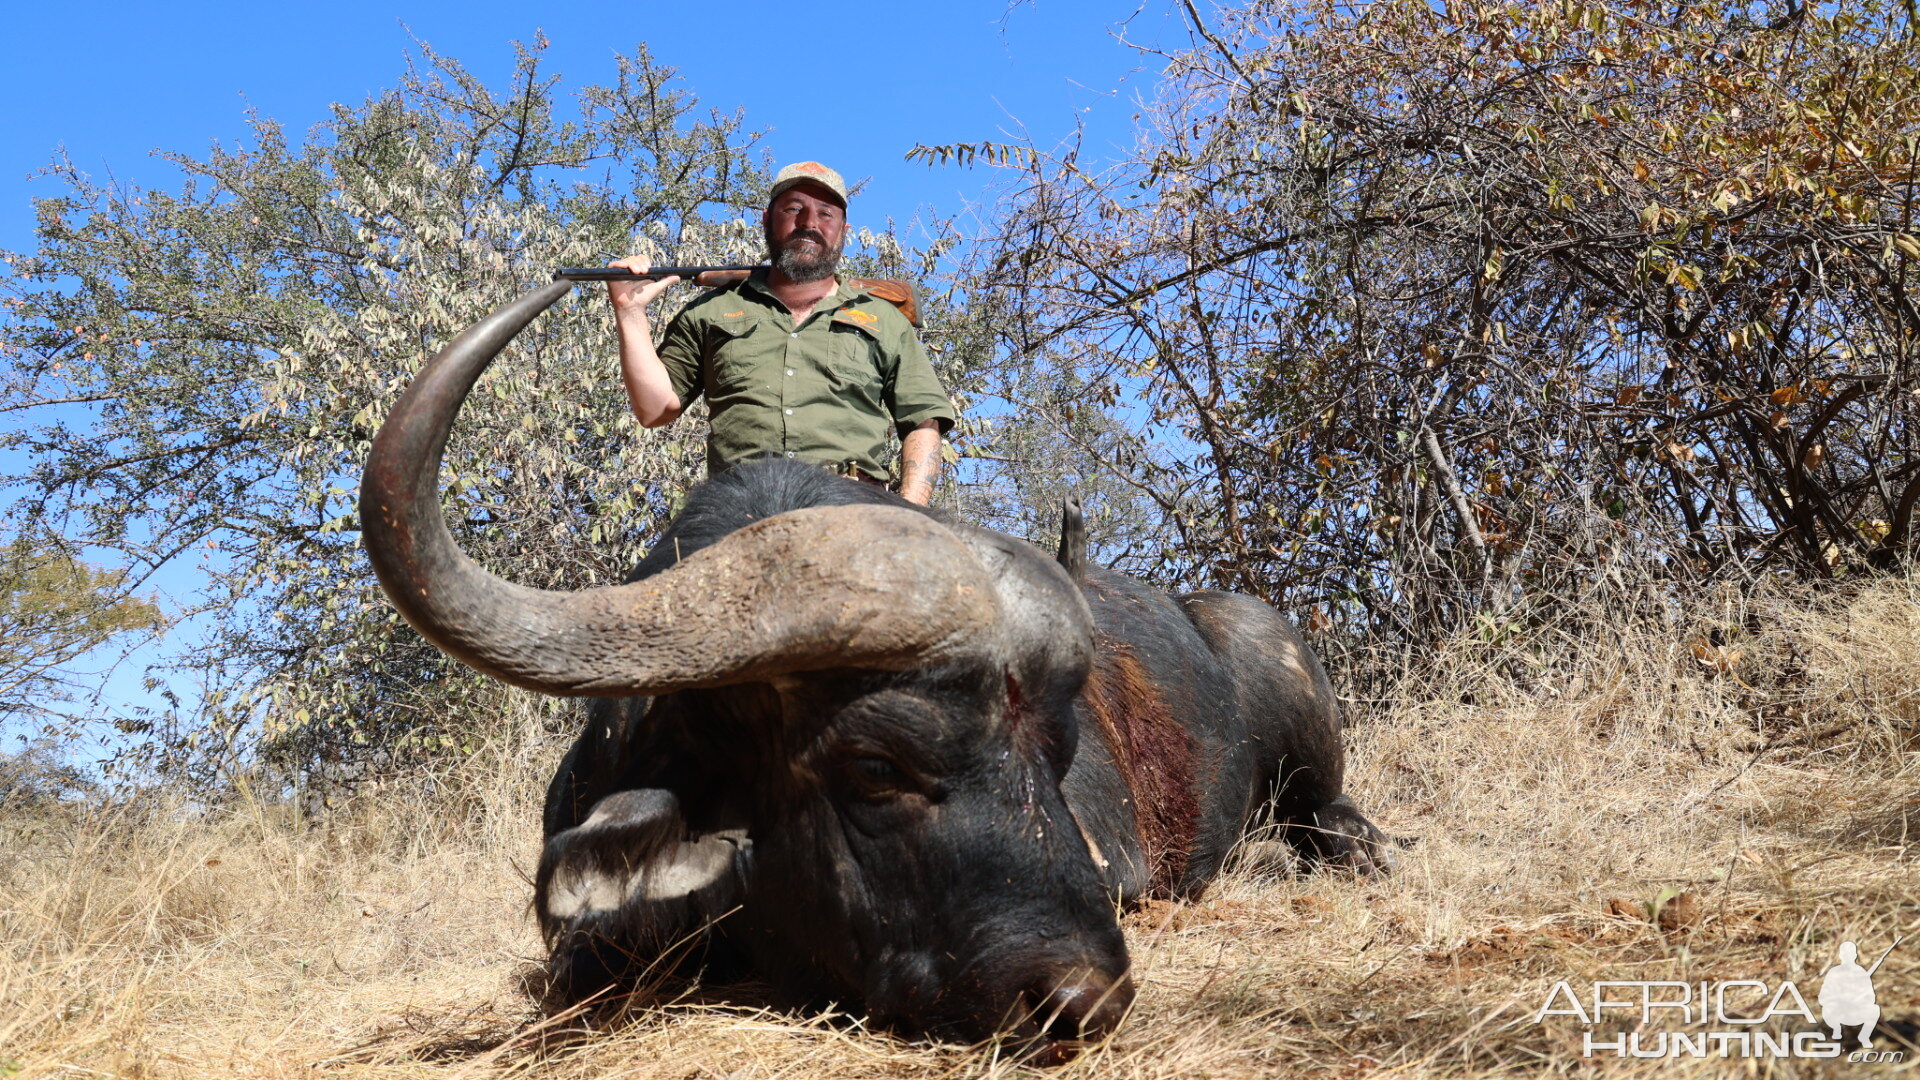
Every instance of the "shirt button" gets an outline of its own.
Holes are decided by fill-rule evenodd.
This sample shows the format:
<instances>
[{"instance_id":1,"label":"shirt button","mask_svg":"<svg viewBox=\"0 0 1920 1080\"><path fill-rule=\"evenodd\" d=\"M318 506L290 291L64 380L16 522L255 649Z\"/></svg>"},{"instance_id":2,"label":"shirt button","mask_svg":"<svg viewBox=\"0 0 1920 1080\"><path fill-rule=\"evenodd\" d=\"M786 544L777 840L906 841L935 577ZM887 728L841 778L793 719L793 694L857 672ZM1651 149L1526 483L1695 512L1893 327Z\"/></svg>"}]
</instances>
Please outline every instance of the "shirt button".
<instances>
[{"instance_id":1,"label":"shirt button","mask_svg":"<svg viewBox=\"0 0 1920 1080\"><path fill-rule=\"evenodd\" d=\"M797 332L791 332L789 335L790 338L797 338Z\"/></svg>"},{"instance_id":2,"label":"shirt button","mask_svg":"<svg viewBox=\"0 0 1920 1080\"><path fill-rule=\"evenodd\" d=\"M789 377L793 377L794 373L793 369L785 369L785 375Z\"/></svg>"},{"instance_id":3,"label":"shirt button","mask_svg":"<svg viewBox=\"0 0 1920 1080\"><path fill-rule=\"evenodd\" d=\"M794 410L791 408L786 408L784 411L786 415L792 415Z\"/></svg>"},{"instance_id":4,"label":"shirt button","mask_svg":"<svg viewBox=\"0 0 1920 1080\"><path fill-rule=\"evenodd\" d=\"M787 458L791 458L795 457L795 451L788 451L784 454Z\"/></svg>"}]
</instances>

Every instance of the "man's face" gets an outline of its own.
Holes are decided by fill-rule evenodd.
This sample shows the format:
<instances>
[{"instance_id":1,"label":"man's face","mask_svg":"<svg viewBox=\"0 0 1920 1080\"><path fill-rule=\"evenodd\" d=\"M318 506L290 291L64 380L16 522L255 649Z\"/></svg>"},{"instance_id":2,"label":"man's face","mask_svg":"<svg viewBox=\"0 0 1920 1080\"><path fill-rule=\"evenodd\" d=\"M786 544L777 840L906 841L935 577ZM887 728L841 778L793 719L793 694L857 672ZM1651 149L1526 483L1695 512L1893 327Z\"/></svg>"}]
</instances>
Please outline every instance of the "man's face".
<instances>
[{"instance_id":1,"label":"man's face","mask_svg":"<svg viewBox=\"0 0 1920 1080\"><path fill-rule=\"evenodd\" d=\"M769 254L774 266L793 282L802 283L821 280L832 276L837 268L846 234L846 220L843 208L823 189L803 183L783 192L768 206L763 220Z\"/></svg>"}]
</instances>

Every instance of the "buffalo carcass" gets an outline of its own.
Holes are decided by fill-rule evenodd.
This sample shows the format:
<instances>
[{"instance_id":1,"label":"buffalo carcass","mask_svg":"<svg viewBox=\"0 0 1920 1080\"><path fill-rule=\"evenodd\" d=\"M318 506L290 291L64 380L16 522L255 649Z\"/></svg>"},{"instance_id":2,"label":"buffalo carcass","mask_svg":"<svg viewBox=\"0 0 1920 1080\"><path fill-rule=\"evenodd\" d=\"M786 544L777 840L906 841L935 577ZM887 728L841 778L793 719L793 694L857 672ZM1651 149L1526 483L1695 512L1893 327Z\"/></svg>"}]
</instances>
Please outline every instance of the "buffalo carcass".
<instances>
[{"instance_id":1,"label":"buffalo carcass","mask_svg":"<svg viewBox=\"0 0 1920 1080\"><path fill-rule=\"evenodd\" d=\"M797 998L857 1004L882 1023L973 1037L1007 1031L1044 1055L1113 1029L1134 994L1114 903L1199 894L1252 823L1272 817L1305 859L1374 873L1386 869L1383 838L1342 795L1342 733L1325 673L1292 627L1267 605L1219 591L1170 597L1116 573L1068 570L1024 541L914 508L886 492L780 459L722 473L698 489L627 585L564 593L527 589L492 576L459 551L442 520L436 488L440 457L458 407L494 354L566 288L563 282L530 294L467 331L421 372L378 434L362 488L362 525L371 559L392 602L427 639L474 668L528 690L599 698L549 790L535 902L560 992L578 998L688 959L761 977Z\"/></svg>"}]
</instances>

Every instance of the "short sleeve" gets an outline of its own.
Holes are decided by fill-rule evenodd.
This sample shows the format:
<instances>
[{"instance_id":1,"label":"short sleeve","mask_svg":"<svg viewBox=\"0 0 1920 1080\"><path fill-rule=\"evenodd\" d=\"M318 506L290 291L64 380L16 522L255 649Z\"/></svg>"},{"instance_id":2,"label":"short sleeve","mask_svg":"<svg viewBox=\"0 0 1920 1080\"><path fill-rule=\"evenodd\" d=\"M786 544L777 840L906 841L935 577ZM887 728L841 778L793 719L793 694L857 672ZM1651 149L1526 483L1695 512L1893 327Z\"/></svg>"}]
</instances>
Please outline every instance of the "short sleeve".
<instances>
[{"instance_id":1,"label":"short sleeve","mask_svg":"<svg viewBox=\"0 0 1920 1080\"><path fill-rule=\"evenodd\" d=\"M888 390L888 405L897 431L902 437L928 420L939 420L941 434L950 430L955 422L955 413L923 347L910 327L901 319L901 329L896 338L897 363Z\"/></svg>"},{"instance_id":2,"label":"short sleeve","mask_svg":"<svg viewBox=\"0 0 1920 1080\"><path fill-rule=\"evenodd\" d=\"M702 390L701 374L703 345L702 322L687 309L683 309L670 323L656 351L683 409L699 397Z\"/></svg>"}]
</instances>

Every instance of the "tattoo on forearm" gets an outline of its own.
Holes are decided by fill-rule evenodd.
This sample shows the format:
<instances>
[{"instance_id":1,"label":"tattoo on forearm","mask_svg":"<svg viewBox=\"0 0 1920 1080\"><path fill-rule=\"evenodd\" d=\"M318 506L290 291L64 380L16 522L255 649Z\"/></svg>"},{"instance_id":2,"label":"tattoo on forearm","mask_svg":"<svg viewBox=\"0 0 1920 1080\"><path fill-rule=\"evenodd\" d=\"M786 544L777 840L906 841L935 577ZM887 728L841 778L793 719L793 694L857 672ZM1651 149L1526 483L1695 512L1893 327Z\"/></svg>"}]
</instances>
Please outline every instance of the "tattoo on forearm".
<instances>
[{"instance_id":1,"label":"tattoo on forearm","mask_svg":"<svg viewBox=\"0 0 1920 1080\"><path fill-rule=\"evenodd\" d=\"M924 504L929 499L938 476L940 460L939 451L940 439L937 426L910 431L902 443L901 476L900 494L912 501Z\"/></svg>"}]
</instances>

